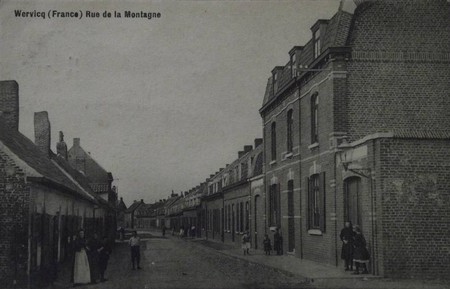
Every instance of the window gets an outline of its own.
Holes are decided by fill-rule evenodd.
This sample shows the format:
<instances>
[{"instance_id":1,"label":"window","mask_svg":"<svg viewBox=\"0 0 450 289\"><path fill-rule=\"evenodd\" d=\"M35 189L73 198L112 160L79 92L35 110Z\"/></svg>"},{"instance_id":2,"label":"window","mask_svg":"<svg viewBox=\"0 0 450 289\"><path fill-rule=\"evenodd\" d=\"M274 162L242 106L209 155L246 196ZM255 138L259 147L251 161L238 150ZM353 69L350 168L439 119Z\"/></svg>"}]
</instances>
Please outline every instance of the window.
<instances>
[{"instance_id":1,"label":"window","mask_svg":"<svg viewBox=\"0 0 450 289\"><path fill-rule=\"evenodd\" d=\"M296 62L296 54L294 53L291 57L291 73L292 77L295 77L297 72L296 67L297 67Z\"/></svg>"},{"instance_id":2,"label":"window","mask_svg":"<svg viewBox=\"0 0 450 289\"><path fill-rule=\"evenodd\" d=\"M293 111L292 109L288 111L287 116L287 150L288 152L292 152L293 146Z\"/></svg>"},{"instance_id":3,"label":"window","mask_svg":"<svg viewBox=\"0 0 450 289\"><path fill-rule=\"evenodd\" d=\"M316 58L320 55L321 51L320 33L320 29L313 33L314 51L314 58Z\"/></svg>"},{"instance_id":4,"label":"window","mask_svg":"<svg viewBox=\"0 0 450 289\"><path fill-rule=\"evenodd\" d=\"M309 229L320 229L323 233L325 230L325 173L312 175L307 181L308 185L308 208L309 216L308 221Z\"/></svg>"},{"instance_id":5,"label":"window","mask_svg":"<svg viewBox=\"0 0 450 289\"><path fill-rule=\"evenodd\" d=\"M278 76L277 73L274 73L273 76L273 94L275 94L276 90L277 92L278 86L277 80Z\"/></svg>"},{"instance_id":6,"label":"window","mask_svg":"<svg viewBox=\"0 0 450 289\"><path fill-rule=\"evenodd\" d=\"M276 124L274 121L271 126L271 160L274 161L276 160L276 153L277 155L276 148Z\"/></svg>"},{"instance_id":7,"label":"window","mask_svg":"<svg viewBox=\"0 0 450 289\"><path fill-rule=\"evenodd\" d=\"M318 141L318 95L316 92L311 98L311 143L317 143Z\"/></svg>"},{"instance_id":8,"label":"window","mask_svg":"<svg viewBox=\"0 0 450 289\"><path fill-rule=\"evenodd\" d=\"M279 190L278 185L274 184L270 186L269 197L269 216L270 226L279 226L280 224L280 207L279 194Z\"/></svg>"},{"instance_id":9,"label":"window","mask_svg":"<svg viewBox=\"0 0 450 289\"><path fill-rule=\"evenodd\" d=\"M244 209L243 202L240 202L240 232L243 232L244 230Z\"/></svg>"},{"instance_id":10,"label":"window","mask_svg":"<svg viewBox=\"0 0 450 289\"><path fill-rule=\"evenodd\" d=\"M250 211L249 206L249 202L247 201L245 206L246 210L245 219L246 220L245 223L245 229L246 231L249 230L249 216L250 212L249 209Z\"/></svg>"}]
</instances>

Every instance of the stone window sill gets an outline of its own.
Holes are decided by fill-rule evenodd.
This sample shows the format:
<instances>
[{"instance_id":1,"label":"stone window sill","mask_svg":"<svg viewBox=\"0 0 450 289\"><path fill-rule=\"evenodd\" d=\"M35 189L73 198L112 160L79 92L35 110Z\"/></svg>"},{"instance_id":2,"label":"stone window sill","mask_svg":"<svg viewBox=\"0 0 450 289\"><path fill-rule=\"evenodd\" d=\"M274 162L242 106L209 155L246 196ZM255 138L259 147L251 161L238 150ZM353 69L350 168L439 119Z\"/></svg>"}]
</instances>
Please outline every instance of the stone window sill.
<instances>
[{"instance_id":1,"label":"stone window sill","mask_svg":"<svg viewBox=\"0 0 450 289\"><path fill-rule=\"evenodd\" d=\"M310 229L309 231L308 229L308 234L310 235L321 236L323 235L321 230L317 229Z\"/></svg>"},{"instance_id":2,"label":"stone window sill","mask_svg":"<svg viewBox=\"0 0 450 289\"><path fill-rule=\"evenodd\" d=\"M276 164L276 160L274 160L269 163L271 165L272 165Z\"/></svg>"},{"instance_id":3,"label":"stone window sill","mask_svg":"<svg viewBox=\"0 0 450 289\"><path fill-rule=\"evenodd\" d=\"M285 155L285 159L288 159L292 158L293 154L294 153L290 152Z\"/></svg>"},{"instance_id":4,"label":"stone window sill","mask_svg":"<svg viewBox=\"0 0 450 289\"><path fill-rule=\"evenodd\" d=\"M317 142L314 143L308 146L308 150L309 148L311 150L316 148L319 147L319 143Z\"/></svg>"}]
</instances>

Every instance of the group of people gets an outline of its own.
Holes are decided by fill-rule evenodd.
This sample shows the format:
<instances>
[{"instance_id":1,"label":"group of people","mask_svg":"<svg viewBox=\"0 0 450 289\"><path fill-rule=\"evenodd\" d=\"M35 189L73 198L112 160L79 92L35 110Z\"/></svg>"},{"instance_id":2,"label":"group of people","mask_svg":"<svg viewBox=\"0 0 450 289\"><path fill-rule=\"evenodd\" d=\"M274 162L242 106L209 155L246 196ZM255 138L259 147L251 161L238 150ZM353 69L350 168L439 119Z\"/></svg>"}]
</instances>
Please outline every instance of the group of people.
<instances>
[{"instance_id":1,"label":"group of people","mask_svg":"<svg viewBox=\"0 0 450 289\"><path fill-rule=\"evenodd\" d=\"M109 257L112 252L109 240L106 236L101 240L98 239L98 235L94 233L93 237L86 240L84 230L80 230L73 244L74 251L72 276L71 277L74 286L85 284L94 284L99 281L102 282L107 281L105 274L107 268Z\"/></svg>"},{"instance_id":2,"label":"group of people","mask_svg":"<svg viewBox=\"0 0 450 289\"><path fill-rule=\"evenodd\" d=\"M282 255L283 253L283 239L281 233L280 233L278 228L276 228L275 231L273 238L274 240L274 244L273 249L276 253L278 255ZM270 255L271 253L272 248L271 241L267 233L265 236L263 240L264 251L266 255Z\"/></svg>"},{"instance_id":3,"label":"group of people","mask_svg":"<svg viewBox=\"0 0 450 289\"><path fill-rule=\"evenodd\" d=\"M355 263L356 270L352 274L360 274L360 269L362 270L361 274L368 274L368 272L366 264L369 263L370 257L369 252L366 247L366 241L363 235L359 226L353 227L351 222L346 222L345 227L341 230L340 237L342 244L341 258L345 261L345 271L353 271L353 263Z\"/></svg>"}]
</instances>

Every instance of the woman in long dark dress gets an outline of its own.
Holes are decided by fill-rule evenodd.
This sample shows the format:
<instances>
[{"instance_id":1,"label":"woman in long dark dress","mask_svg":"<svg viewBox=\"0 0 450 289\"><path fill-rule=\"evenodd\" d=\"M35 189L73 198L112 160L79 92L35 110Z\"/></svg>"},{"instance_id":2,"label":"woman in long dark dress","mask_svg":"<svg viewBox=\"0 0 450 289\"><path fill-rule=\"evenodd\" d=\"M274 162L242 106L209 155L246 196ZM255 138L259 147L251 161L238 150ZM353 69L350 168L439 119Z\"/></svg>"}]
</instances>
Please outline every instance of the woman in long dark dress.
<instances>
[{"instance_id":1,"label":"woman in long dark dress","mask_svg":"<svg viewBox=\"0 0 450 289\"><path fill-rule=\"evenodd\" d=\"M359 274L359 268L362 267L363 271L362 270L362 274L368 274L367 266L365 265L369 262L370 258L370 255L366 247L366 241L359 227L355 225L354 232L355 230L354 243L354 247L353 262L354 260L356 267L356 271L352 274Z\"/></svg>"},{"instance_id":2,"label":"woman in long dark dress","mask_svg":"<svg viewBox=\"0 0 450 289\"><path fill-rule=\"evenodd\" d=\"M352 271L353 269L353 243L355 233L353 232L353 228L351 222L345 222L345 227L341 230L340 237L340 238L342 242L341 259L343 259L345 263L345 271Z\"/></svg>"},{"instance_id":3,"label":"woman in long dark dress","mask_svg":"<svg viewBox=\"0 0 450 289\"><path fill-rule=\"evenodd\" d=\"M86 242L83 230L80 230L76 239L73 244L74 244L74 252L75 250L72 275L73 277L73 285L83 284L87 284L91 282L90 269L89 263L86 251L87 250L86 246Z\"/></svg>"}]
</instances>

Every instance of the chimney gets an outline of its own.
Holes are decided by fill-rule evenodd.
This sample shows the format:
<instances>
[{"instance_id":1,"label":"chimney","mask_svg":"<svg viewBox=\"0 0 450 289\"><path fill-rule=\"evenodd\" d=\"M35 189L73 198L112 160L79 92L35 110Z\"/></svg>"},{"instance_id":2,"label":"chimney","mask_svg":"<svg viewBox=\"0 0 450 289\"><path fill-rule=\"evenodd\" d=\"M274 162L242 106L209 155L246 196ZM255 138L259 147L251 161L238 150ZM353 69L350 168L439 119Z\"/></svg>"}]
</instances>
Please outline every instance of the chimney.
<instances>
[{"instance_id":1,"label":"chimney","mask_svg":"<svg viewBox=\"0 0 450 289\"><path fill-rule=\"evenodd\" d=\"M246 153L243 151L239 151L238 154L238 158L240 158Z\"/></svg>"},{"instance_id":2,"label":"chimney","mask_svg":"<svg viewBox=\"0 0 450 289\"><path fill-rule=\"evenodd\" d=\"M35 139L35 143L44 154L48 157L50 157L50 151L51 153L50 144L51 133L50 124L47 111L40 112L34 112L34 121Z\"/></svg>"},{"instance_id":3,"label":"chimney","mask_svg":"<svg viewBox=\"0 0 450 289\"><path fill-rule=\"evenodd\" d=\"M141 203L144 203L143 199L141 199Z\"/></svg>"},{"instance_id":4,"label":"chimney","mask_svg":"<svg viewBox=\"0 0 450 289\"><path fill-rule=\"evenodd\" d=\"M59 141L56 145L56 147L57 155L63 157L66 161L68 158L68 153L67 146L64 140L64 135L62 131L60 131L59 134Z\"/></svg>"},{"instance_id":5,"label":"chimney","mask_svg":"<svg viewBox=\"0 0 450 289\"><path fill-rule=\"evenodd\" d=\"M262 144L263 143L263 139L261 138L256 138L254 141L255 147L254 145L255 148Z\"/></svg>"},{"instance_id":6,"label":"chimney","mask_svg":"<svg viewBox=\"0 0 450 289\"><path fill-rule=\"evenodd\" d=\"M73 147L79 147L80 145L80 138L74 138L73 141Z\"/></svg>"},{"instance_id":7,"label":"chimney","mask_svg":"<svg viewBox=\"0 0 450 289\"><path fill-rule=\"evenodd\" d=\"M18 83L12 79L8 81L0 81L0 117L5 123L7 127L17 131L19 127L19 106Z\"/></svg>"},{"instance_id":8,"label":"chimney","mask_svg":"<svg viewBox=\"0 0 450 289\"><path fill-rule=\"evenodd\" d=\"M253 149L252 145L245 145L244 147L244 151L245 153L249 152Z\"/></svg>"}]
</instances>

